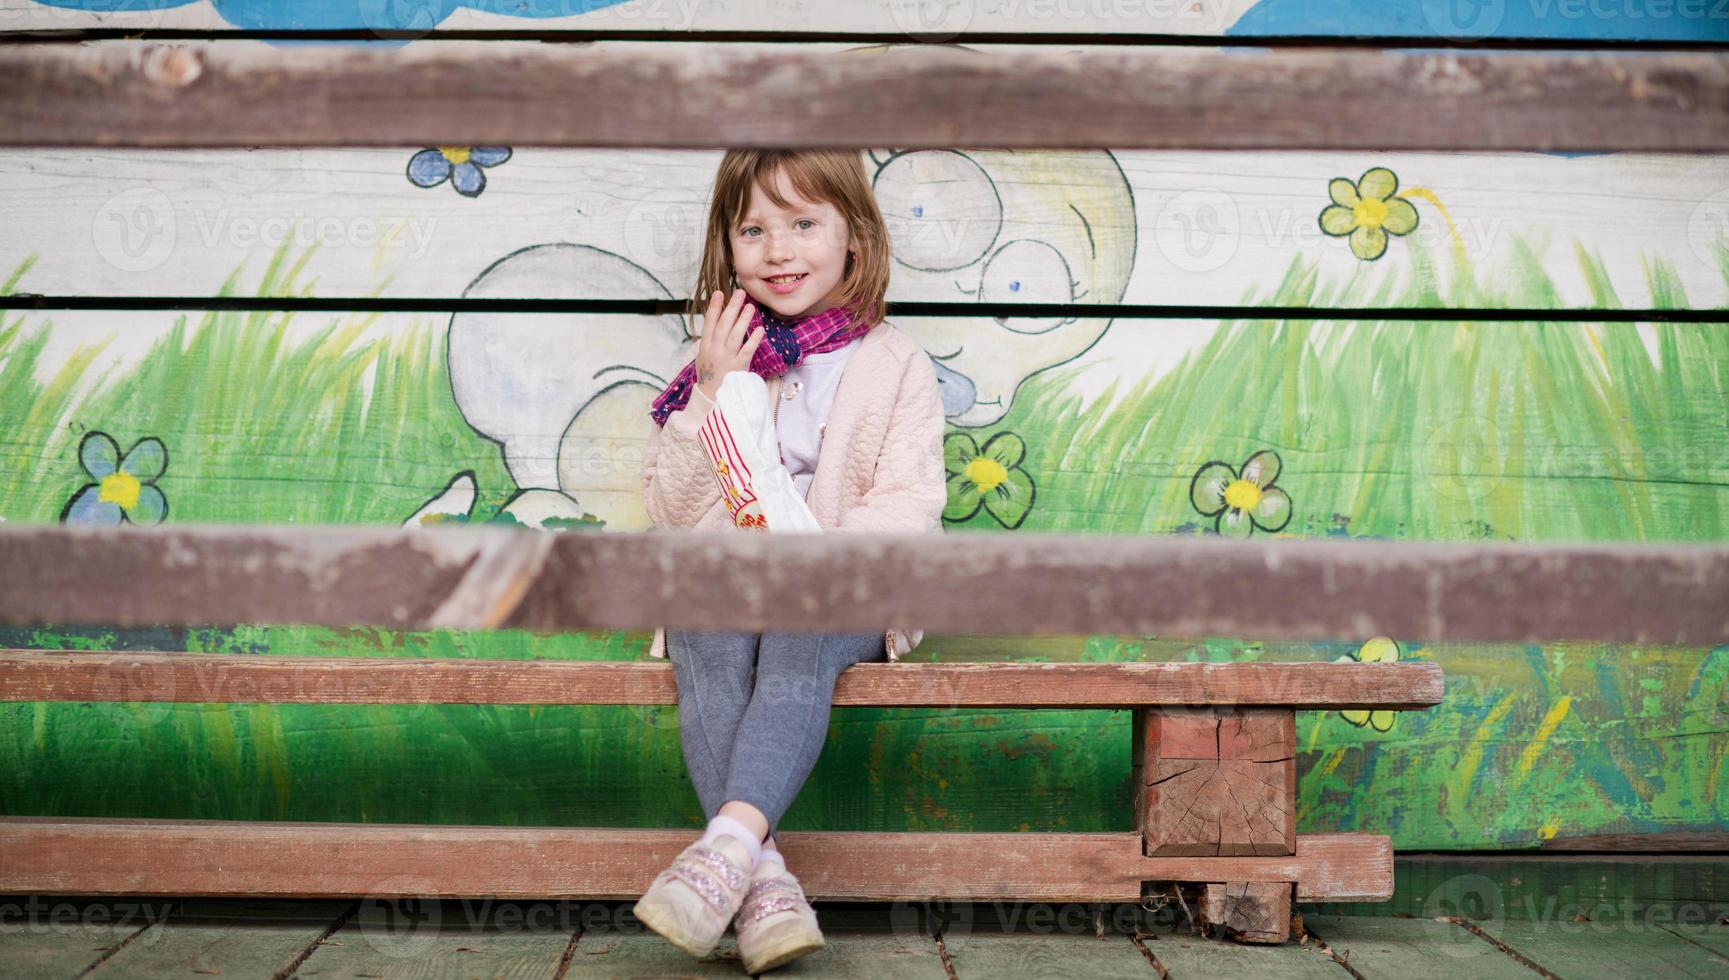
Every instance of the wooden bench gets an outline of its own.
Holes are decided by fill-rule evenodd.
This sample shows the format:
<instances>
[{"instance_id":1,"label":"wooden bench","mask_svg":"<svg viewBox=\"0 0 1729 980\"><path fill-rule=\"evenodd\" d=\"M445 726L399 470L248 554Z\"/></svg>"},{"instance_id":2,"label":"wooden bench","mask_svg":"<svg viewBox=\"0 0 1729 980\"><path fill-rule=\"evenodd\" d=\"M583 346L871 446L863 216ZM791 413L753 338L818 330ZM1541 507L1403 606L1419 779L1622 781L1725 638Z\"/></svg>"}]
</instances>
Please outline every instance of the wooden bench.
<instances>
[{"instance_id":1,"label":"wooden bench","mask_svg":"<svg viewBox=\"0 0 1729 980\"><path fill-rule=\"evenodd\" d=\"M1207 540L1031 534L972 536L964 550L940 536L825 535L813 540L716 532L555 534L488 528L201 527L0 527L0 623L302 623L420 628L590 628L859 629L881 621L917 622L936 632L1164 632L1306 638L1388 632L1435 641L1589 637L1647 642L1723 639L1729 550L1718 546L1584 547ZM1296 835L1294 717L1296 709L1415 709L1440 702L1443 676L1435 663L861 663L839 678L836 705L973 708L1104 708L1132 710L1133 825L1114 833L787 833L784 844L813 899L1133 901L1177 883L1199 886L1202 915L1228 933L1259 942L1284 939L1293 901L1380 901L1393 893L1390 838L1364 834ZM689 840L690 831L8 817L0 820L0 891L61 894L186 893L215 896L354 896L358 895L634 898ZM675 704L671 664L663 662L492 661L9 650L0 655L0 699L12 701L145 701L303 703ZM1242 582L1254 582L1258 602L1239 602Z\"/></svg>"},{"instance_id":2,"label":"wooden bench","mask_svg":"<svg viewBox=\"0 0 1729 980\"><path fill-rule=\"evenodd\" d=\"M859 664L841 675L836 706L1131 709L1133 713L1134 826L1123 833L787 833L782 843L813 900L1011 899L1061 901L1135 900L1176 883L1203 885L1208 918L1244 939L1282 942L1288 935L1292 901L1379 901L1393 895L1391 839L1367 834L1296 835L1295 710L1415 709L1441 701L1442 672L1434 663L927 663ZM636 896L688 841L689 831L345 825L0 817L0 891L111 894L144 891L209 895L356 896L408 875L427 893L456 896L628 898ZM672 666L663 662L494 661L8 650L0 653L0 700L300 703L675 704Z\"/></svg>"}]
</instances>

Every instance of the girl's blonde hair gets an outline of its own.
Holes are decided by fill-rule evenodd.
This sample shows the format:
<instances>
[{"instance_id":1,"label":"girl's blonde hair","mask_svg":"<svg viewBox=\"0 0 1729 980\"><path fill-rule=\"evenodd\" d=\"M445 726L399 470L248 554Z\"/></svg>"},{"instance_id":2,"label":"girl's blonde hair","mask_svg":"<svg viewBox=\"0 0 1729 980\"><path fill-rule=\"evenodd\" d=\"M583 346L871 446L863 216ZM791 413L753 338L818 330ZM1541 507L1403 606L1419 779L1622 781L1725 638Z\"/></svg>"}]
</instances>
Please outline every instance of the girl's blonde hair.
<instances>
[{"instance_id":1,"label":"girl's blonde hair","mask_svg":"<svg viewBox=\"0 0 1729 980\"><path fill-rule=\"evenodd\" d=\"M891 256L888 232L865 169L862 152L845 150L776 150L730 149L723 156L716 175L697 281L689 302L687 334L695 336L712 290L730 294L735 274L730 247L730 229L747 209L753 186L759 186L778 208L790 205L776 194L774 175L783 171L796 191L807 200L835 205L848 225L850 255L836 305L851 310L855 316L874 325L884 315Z\"/></svg>"}]
</instances>

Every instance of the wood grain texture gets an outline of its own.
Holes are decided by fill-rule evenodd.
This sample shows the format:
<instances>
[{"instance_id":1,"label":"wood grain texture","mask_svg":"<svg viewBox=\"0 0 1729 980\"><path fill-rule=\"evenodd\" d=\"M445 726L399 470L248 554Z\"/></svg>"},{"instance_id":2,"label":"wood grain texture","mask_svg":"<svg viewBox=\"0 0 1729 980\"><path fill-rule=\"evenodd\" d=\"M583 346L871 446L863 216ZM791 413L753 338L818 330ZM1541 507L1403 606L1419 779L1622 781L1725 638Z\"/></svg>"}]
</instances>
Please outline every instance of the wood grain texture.
<instances>
[{"instance_id":1,"label":"wood grain texture","mask_svg":"<svg viewBox=\"0 0 1729 980\"><path fill-rule=\"evenodd\" d=\"M186 44L119 42L17 45L0 50L0 142L9 145L164 146L333 145L542 145L640 147L1002 147L1671 150L1729 150L1729 55L1711 52L1472 52L1306 48L1261 51L1149 46L1048 48L989 45L967 50L931 45L891 48L863 57L782 45L709 43L553 45L507 41L452 41L377 51L355 46L276 46L221 40Z\"/></svg>"},{"instance_id":2,"label":"wood grain texture","mask_svg":"<svg viewBox=\"0 0 1729 980\"><path fill-rule=\"evenodd\" d=\"M1202 917L1225 935L1249 943L1272 944L1284 943L1290 938L1292 911L1292 890L1290 886L1276 882L1235 882L1231 883L1209 883L1203 893Z\"/></svg>"},{"instance_id":3,"label":"wood grain texture","mask_svg":"<svg viewBox=\"0 0 1729 980\"><path fill-rule=\"evenodd\" d=\"M964 549L938 535L829 534L810 539L694 531L549 534L480 527L393 529L327 526L0 527L0 622L15 624L189 625L290 623L350 626L557 629L620 628L866 630L901 621L934 632L1234 635L1308 639L1385 634L1420 640L1550 641L1567 639L1704 645L1729 639L1729 545L1559 545L1298 540L1248 541L1108 535L970 535ZM474 564L513 548L535 553L535 561L505 562L531 580L516 603L463 604L462 589L496 584L468 577ZM1240 602L1239 586L1254 580L1257 602Z\"/></svg>"},{"instance_id":4,"label":"wood grain texture","mask_svg":"<svg viewBox=\"0 0 1729 980\"><path fill-rule=\"evenodd\" d=\"M432 895L509 898L547 897L636 898L694 837L690 830L194 821L57 817L0 817L0 892L42 894L195 894L208 897L334 897ZM1139 901L1143 881L1294 881L1299 901L1381 901L1392 894L1392 851L1388 838L1355 833L1299 837L1296 855L1277 857L1155 858L1142 856L1139 833L1039 834L807 832L785 834L779 844L812 900L918 900Z\"/></svg>"},{"instance_id":5,"label":"wood grain texture","mask_svg":"<svg viewBox=\"0 0 1729 980\"><path fill-rule=\"evenodd\" d=\"M237 654L0 650L0 701L366 704L677 704L672 664L665 661L498 661L434 658L303 657ZM1386 664L1334 663L909 663L858 663L841 674L832 703L842 706L1117 708L1153 704L1284 704L1315 708L1421 709L1441 701L1442 670L1427 661Z\"/></svg>"},{"instance_id":6,"label":"wood grain texture","mask_svg":"<svg viewBox=\"0 0 1729 980\"><path fill-rule=\"evenodd\" d=\"M1137 783L1137 813L1146 836L1146 853L1158 855L1276 855L1294 852L1296 783L1294 711L1258 709L1216 710L1197 708L1185 711L1146 711L1141 727L1143 748Z\"/></svg>"}]
</instances>

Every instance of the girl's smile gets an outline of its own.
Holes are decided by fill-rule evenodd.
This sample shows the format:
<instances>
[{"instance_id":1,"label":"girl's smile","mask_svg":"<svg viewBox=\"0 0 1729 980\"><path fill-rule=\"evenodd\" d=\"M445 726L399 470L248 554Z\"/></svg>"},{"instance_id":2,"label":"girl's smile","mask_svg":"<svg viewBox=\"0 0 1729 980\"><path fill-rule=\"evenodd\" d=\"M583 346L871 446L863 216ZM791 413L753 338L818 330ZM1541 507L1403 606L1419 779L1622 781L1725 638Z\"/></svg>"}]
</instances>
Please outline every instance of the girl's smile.
<instances>
[{"instance_id":1,"label":"girl's smile","mask_svg":"<svg viewBox=\"0 0 1729 980\"><path fill-rule=\"evenodd\" d=\"M777 295L790 295L798 290L808 278L808 274L800 274L794 278L773 277L765 279L766 284Z\"/></svg>"}]
</instances>

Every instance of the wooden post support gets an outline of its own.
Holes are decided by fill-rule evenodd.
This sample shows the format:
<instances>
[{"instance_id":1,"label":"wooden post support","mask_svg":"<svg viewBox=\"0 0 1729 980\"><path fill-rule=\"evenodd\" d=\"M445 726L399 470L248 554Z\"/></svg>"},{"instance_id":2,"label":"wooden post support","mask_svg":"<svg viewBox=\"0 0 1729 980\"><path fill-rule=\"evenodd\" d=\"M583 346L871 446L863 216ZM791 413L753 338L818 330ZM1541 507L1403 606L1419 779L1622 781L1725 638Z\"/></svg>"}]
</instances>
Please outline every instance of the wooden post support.
<instances>
[{"instance_id":1,"label":"wooden post support","mask_svg":"<svg viewBox=\"0 0 1729 980\"><path fill-rule=\"evenodd\" d=\"M1145 853L1150 856L1269 856L1295 853L1295 711L1289 708L1194 708L1169 710L1143 709L1135 713L1134 764L1137 799L1135 807ZM1288 939L1293 887L1282 883L1207 882L1205 917L1238 938L1252 942L1283 942Z\"/></svg>"},{"instance_id":2,"label":"wooden post support","mask_svg":"<svg viewBox=\"0 0 1729 980\"><path fill-rule=\"evenodd\" d=\"M1231 883L1207 883L1202 903L1202 917L1208 923L1220 929L1227 935L1244 942L1278 944L1289 940L1294 885L1281 882L1235 882Z\"/></svg>"},{"instance_id":3,"label":"wooden post support","mask_svg":"<svg viewBox=\"0 0 1729 980\"><path fill-rule=\"evenodd\" d=\"M1295 741L1293 709L1286 708L1195 709L1141 711L1141 782L1144 787L1141 815L1147 855L1178 856L1288 855L1294 852Z\"/></svg>"}]
</instances>

